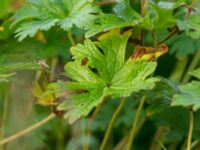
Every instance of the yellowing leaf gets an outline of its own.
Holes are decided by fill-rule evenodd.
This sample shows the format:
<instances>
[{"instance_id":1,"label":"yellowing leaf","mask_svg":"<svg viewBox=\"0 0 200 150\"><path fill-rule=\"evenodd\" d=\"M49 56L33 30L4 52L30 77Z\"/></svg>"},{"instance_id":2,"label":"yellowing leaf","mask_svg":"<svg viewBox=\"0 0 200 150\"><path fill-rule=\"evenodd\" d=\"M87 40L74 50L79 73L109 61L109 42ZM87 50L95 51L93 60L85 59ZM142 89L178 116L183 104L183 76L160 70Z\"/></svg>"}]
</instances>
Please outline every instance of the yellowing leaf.
<instances>
[{"instance_id":1,"label":"yellowing leaf","mask_svg":"<svg viewBox=\"0 0 200 150\"><path fill-rule=\"evenodd\" d=\"M45 106L51 105L55 105L56 104L54 96L50 93L46 94L44 94L46 87L44 87L45 89L41 89L43 88L38 84L40 83L34 82L32 86L32 91L33 95L38 99L36 100L37 102L38 103Z\"/></svg>"}]
</instances>

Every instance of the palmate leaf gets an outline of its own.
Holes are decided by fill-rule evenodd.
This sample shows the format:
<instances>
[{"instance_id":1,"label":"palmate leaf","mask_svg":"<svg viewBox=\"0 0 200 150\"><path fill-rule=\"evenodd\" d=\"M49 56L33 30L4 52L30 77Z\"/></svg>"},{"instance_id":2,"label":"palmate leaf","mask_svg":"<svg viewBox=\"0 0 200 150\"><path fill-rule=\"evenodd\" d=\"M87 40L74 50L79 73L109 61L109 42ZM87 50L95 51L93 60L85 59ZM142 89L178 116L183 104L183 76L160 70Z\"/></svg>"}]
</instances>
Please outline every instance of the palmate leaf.
<instances>
[{"instance_id":1,"label":"palmate leaf","mask_svg":"<svg viewBox=\"0 0 200 150\"><path fill-rule=\"evenodd\" d=\"M152 62L142 61L138 60L136 61L130 58L126 61L125 58L125 52L128 38L131 34L130 30L120 35L120 30L114 30L100 36L98 41L93 42L88 39L85 40L84 45L79 44L75 47L71 47L71 52L74 60L66 64L65 69L66 75L73 80L66 83L66 88L69 90L73 90L78 91L65 98L67 99L57 108L60 110L66 110L65 117L68 118L70 123L72 123L82 116L86 115L96 106L103 101L104 97L108 96L117 97L125 97L130 96L132 92L137 92L143 89L152 89L158 79L153 77L146 78L153 73L156 67L156 62Z\"/></svg>"},{"instance_id":2,"label":"palmate leaf","mask_svg":"<svg viewBox=\"0 0 200 150\"><path fill-rule=\"evenodd\" d=\"M173 11L183 4L183 0L179 0L176 2L165 2L161 1L157 3L152 2L149 2L148 9L146 14L144 17L143 21L140 26L145 29L148 30L152 31L155 30L164 29L166 28L175 26L177 24L178 12L174 13L176 12Z\"/></svg>"},{"instance_id":3,"label":"palmate leaf","mask_svg":"<svg viewBox=\"0 0 200 150\"><path fill-rule=\"evenodd\" d=\"M180 87L181 93L179 94L175 94L174 97L174 101L172 102L172 106L177 106L190 107L195 111L199 109L200 107L200 81L193 81L189 83ZM196 70L191 73L191 74L196 77L199 78L199 69Z\"/></svg>"},{"instance_id":4,"label":"palmate leaf","mask_svg":"<svg viewBox=\"0 0 200 150\"><path fill-rule=\"evenodd\" d=\"M103 14L103 13L97 17L94 21L94 22L86 33L86 37L90 37L98 33L107 31L111 29L133 26L139 25L142 21L142 17L134 10L132 8L129 0L125 0L121 1L118 1L118 3L114 8L114 13L116 14Z\"/></svg>"},{"instance_id":5,"label":"palmate leaf","mask_svg":"<svg viewBox=\"0 0 200 150\"><path fill-rule=\"evenodd\" d=\"M127 27L132 27L136 26L144 29L152 31L153 30L164 29L166 28L175 26L177 23L177 18L181 16L180 15L175 14L179 12L174 13L174 10L181 6L183 4L184 0L179 0L176 2L161 2L155 3L151 1L148 4L148 10L145 16L143 17L131 7L130 0L118 0L116 5L113 10L114 10L114 14L103 14L103 13L97 17L94 21L94 22L86 33L86 37L90 37L98 33L110 30L111 29Z\"/></svg>"},{"instance_id":6,"label":"palmate leaf","mask_svg":"<svg viewBox=\"0 0 200 150\"><path fill-rule=\"evenodd\" d=\"M27 37L28 36L32 37L40 30L48 30L52 27L57 25L61 27L62 29L67 30L68 30L73 27L73 25L77 26L79 28L83 29L87 29L92 22L92 21L96 16L96 14L100 12L100 8L99 10L98 7L93 5L93 0L28 0L28 2L22 8L17 11L13 17L15 20L12 25L13 26L17 24L20 24L16 31L16 37L18 37L20 41Z\"/></svg>"},{"instance_id":7,"label":"palmate leaf","mask_svg":"<svg viewBox=\"0 0 200 150\"><path fill-rule=\"evenodd\" d=\"M180 35L176 35L172 38L174 39L171 39L167 42L170 47L171 47L170 52L171 54L175 54L176 56L180 58L185 57L189 55L193 54L197 51L199 50L200 46L200 39L196 40L195 40L191 37L188 36L184 33Z\"/></svg>"}]
</instances>

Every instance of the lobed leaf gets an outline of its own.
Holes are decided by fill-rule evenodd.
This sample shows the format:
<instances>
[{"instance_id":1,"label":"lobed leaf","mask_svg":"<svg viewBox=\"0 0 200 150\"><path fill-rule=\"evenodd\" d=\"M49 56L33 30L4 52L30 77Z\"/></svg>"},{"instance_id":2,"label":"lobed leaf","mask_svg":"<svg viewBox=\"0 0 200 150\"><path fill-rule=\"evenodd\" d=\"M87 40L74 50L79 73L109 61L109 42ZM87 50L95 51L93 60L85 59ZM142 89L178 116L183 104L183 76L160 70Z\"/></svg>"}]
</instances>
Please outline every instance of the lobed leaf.
<instances>
[{"instance_id":1,"label":"lobed leaf","mask_svg":"<svg viewBox=\"0 0 200 150\"><path fill-rule=\"evenodd\" d=\"M29 36L32 37L39 31L42 30L46 31L53 27L57 25L61 27L62 29L67 30L71 29L74 25L82 29L87 29L92 22L92 20L96 18L96 14L100 12L100 11L97 6L92 5L93 0L28 0L26 4L14 14L13 18L15 19L11 26L11 27L16 25L19 24L19 28L18 26L16 32L16 37L18 37L20 41Z\"/></svg>"},{"instance_id":2,"label":"lobed leaf","mask_svg":"<svg viewBox=\"0 0 200 150\"><path fill-rule=\"evenodd\" d=\"M181 93L182 94L178 94L174 95L174 101L172 102L172 106L177 106L190 107L195 111L199 109L200 107L200 82L198 81L192 81L192 82L187 84L180 87Z\"/></svg>"},{"instance_id":3,"label":"lobed leaf","mask_svg":"<svg viewBox=\"0 0 200 150\"><path fill-rule=\"evenodd\" d=\"M139 25L142 21L142 17L134 10L132 8L129 0L122 0L124 1L119 1L118 3L114 8L114 10L115 14L105 14L103 13L98 16L94 21L94 22L90 27L86 33L86 37L90 37L98 33L107 31L111 29L133 26Z\"/></svg>"},{"instance_id":4,"label":"lobed leaf","mask_svg":"<svg viewBox=\"0 0 200 150\"><path fill-rule=\"evenodd\" d=\"M76 46L71 48L71 52L73 56L74 61L67 63L65 67L65 75L73 80L65 84L65 89L75 91L66 97L66 100L57 108L60 110L66 110L65 117L72 123L82 116L86 115L96 106L103 101L104 97L108 96L117 97L125 97L130 96L132 92L137 92L143 89L152 89L158 79L153 77L149 78L147 77L153 73L156 67L156 62L151 62L129 59L125 61L125 54L127 42L131 34L130 30L120 35L119 30L114 30L100 36L96 42L93 42L88 39L85 40L84 44L79 44Z\"/></svg>"}]
</instances>

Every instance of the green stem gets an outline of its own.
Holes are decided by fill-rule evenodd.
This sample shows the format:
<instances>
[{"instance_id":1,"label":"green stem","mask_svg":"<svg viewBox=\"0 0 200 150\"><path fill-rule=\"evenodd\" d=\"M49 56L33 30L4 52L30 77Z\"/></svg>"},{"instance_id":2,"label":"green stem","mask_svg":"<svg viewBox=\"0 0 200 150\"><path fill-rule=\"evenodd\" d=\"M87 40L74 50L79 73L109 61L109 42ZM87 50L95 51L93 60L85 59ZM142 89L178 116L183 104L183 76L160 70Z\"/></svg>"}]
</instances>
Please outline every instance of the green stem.
<instances>
[{"instance_id":1,"label":"green stem","mask_svg":"<svg viewBox=\"0 0 200 150\"><path fill-rule=\"evenodd\" d=\"M85 123L83 118L81 121L81 128L82 132L81 130L82 134L82 144L83 150L87 150L87 139L84 137L86 137L85 130Z\"/></svg>"},{"instance_id":2,"label":"green stem","mask_svg":"<svg viewBox=\"0 0 200 150\"><path fill-rule=\"evenodd\" d=\"M71 30L69 30L67 36L68 34L68 38L72 46L75 46L76 45L74 40L72 36Z\"/></svg>"},{"instance_id":3,"label":"green stem","mask_svg":"<svg viewBox=\"0 0 200 150\"><path fill-rule=\"evenodd\" d=\"M130 134L129 140L127 148L127 150L131 150L132 142L133 142L136 131L136 126L139 120L140 114L142 109L145 102L146 97L144 95L141 100L137 111L136 114L132 127Z\"/></svg>"},{"instance_id":4,"label":"green stem","mask_svg":"<svg viewBox=\"0 0 200 150\"><path fill-rule=\"evenodd\" d=\"M184 77L182 81L182 84L186 84L190 79L190 74L187 73L195 69L199 62L200 56L200 50L198 50L196 54L194 56L191 63L188 68Z\"/></svg>"},{"instance_id":5,"label":"green stem","mask_svg":"<svg viewBox=\"0 0 200 150\"><path fill-rule=\"evenodd\" d=\"M146 14L148 4L148 0L141 0L141 15L143 18Z\"/></svg>"},{"instance_id":6,"label":"green stem","mask_svg":"<svg viewBox=\"0 0 200 150\"><path fill-rule=\"evenodd\" d=\"M0 145L3 145L12 141L25 135L36 129L45 124L49 121L53 119L54 117L55 119L55 114L51 113L53 114L51 114L39 122L19 132L13 135L11 135L11 136L0 141Z\"/></svg>"},{"instance_id":7,"label":"green stem","mask_svg":"<svg viewBox=\"0 0 200 150\"><path fill-rule=\"evenodd\" d=\"M187 150L191 150L192 134L193 132L193 123L194 119L193 112L191 109L189 112L189 129L187 143Z\"/></svg>"},{"instance_id":8,"label":"green stem","mask_svg":"<svg viewBox=\"0 0 200 150\"><path fill-rule=\"evenodd\" d=\"M122 150L124 146L127 142L129 139L130 134L131 130L130 131L130 132L124 136L121 140L113 149L114 150ZM136 131L135 135L139 132L145 123L147 119L146 117L138 123L141 123L137 125L139 126L138 127Z\"/></svg>"},{"instance_id":9,"label":"green stem","mask_svg":"<svg viewBox=\"0 0 200 150\"><path fill-rule=\"evenodd\" d=\"M155 49L158 50L158 43L157 36L155 31L152 31L153 42L154 46Z\"/></svg>"},{"instance_id":10,"label":"green stem","mask_svg":"<svg viewBox=\"0 0 200 150\"><path fill-rule=\"evenodd\" d=\"M92 133L91 127L92 123L94 120L101 107L101 104L99 104L94 111L91 116L88 123L88 132L87 130L88 134L87 132L88 137L88 141L86 146L85 149L86 150L90 149L88 148L90 144L90 141Z\"/></svg>"},{"instance_id":11,"label":"green stem","mask_svg":"<svg viewBox=\"0 0 200 150\"><path fill-rule=\"evenodd\" d=\"M116 119L123 107L125 103L125 100L127 99L123 98L122 98L119 105L112 116L111 120L110 121L105 134L103 140L102 144L101 142L100 150L104 150L109 137L111 132L111 130Z\"/></svg>"},{"instance_id":12,"label":"green stem","mask_svg":"<svg viewBox=\"0 0 200 150\"><path fill-rule=\"evenodd\" d=\"M144 17L146 13L146 9L148 4L148 0L141 0L141 16ZM141 43L139 44L144 45L144 31L145 30L141 29L141 35L140 39Z\"/></svg>"},{"instance_id":13,"label":"green stem","mask_svg":"<svg viewBox=\"0 0 200 150\"><path fill-rule=\"evenodd\" d=\"M189 60L188 57L184 57L184 58L177 60L177 61L171 75L170 74L169 80L173 81L180 82L183 76L185 69L187 66Z\"/></svg>"},{"instance_id":14,"label":"green stem","mask_svg":"<svg viewBox=\"0 0 200 150\"><path fill-rule=\"evenodd\" d=\"M159 143L158 142L158 138L162 144L164 140L164 136L167 130L167 127L164 126L160 126L156 131L150 146L149 150L160 150L161 148Z\"/></svg>"},{"instance_id":15,"label":"green stem","mask_svg":"<svg viewBox=\"0 0 200 150\"><path fill-rule=\"evenodd\" d=\"M7 120L8 112L8 85L5 85L5 91L4 98L3 109L2 122L2 126L0 134L0 140L2 140L4 138L5 134L5 128ZM0 150L3 150L4 148L2 144L0 147Z\"/></svg>"}]
</instances>

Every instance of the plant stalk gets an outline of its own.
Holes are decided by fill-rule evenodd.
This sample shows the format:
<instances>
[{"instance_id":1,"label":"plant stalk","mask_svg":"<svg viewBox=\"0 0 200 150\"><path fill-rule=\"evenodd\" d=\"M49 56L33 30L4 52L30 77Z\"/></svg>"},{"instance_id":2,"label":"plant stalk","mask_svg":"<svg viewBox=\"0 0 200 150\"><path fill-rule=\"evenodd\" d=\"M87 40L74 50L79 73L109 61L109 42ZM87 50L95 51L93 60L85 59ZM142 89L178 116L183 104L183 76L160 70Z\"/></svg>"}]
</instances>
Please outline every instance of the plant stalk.
<instances>
[{"instance_id":1,"label":"plant stalk","mask_svg":"<svg viewBox=\"0 0 200 150\"><path fill-rule=\"evenodd\" d=\"M169 75L169 80L177 82L180 82L184 74L185 69L187 66L189 60L188 57L185 57L181 59L178 59L172 72L170 76Z\"/></svg>"},{"instance_id":2,"label":"plant stalk","mask_svg":"<svg viewBox=\"0 0 200 150\"><path fill-rule=\"evenodd\" d=\"M141 16L144 17L146 13L146 9L148 4L148 0L141 0ZM144 45L144 31L145 30L141 29L141 33L140 37L141 35L140 39L141 43L139 44Z\"/></svg>"},{"instance_id":3,"label":"plant stalk","mask_svg":"<svg viewBox=\"0 0 200 150\"><path fill-rule=\"evenodd\" d=\"M8 93L8 88L9 90L7 83L5 86L4 98L3 107L2 123L1 129L0 132L1 130L0 135L0 140L2 140L4 138L5 134L5 128L7 120L8 112L8 98L9 94ZM4 149L3 144L1 147L0 145L0 150L3 150Z\"/></svg>"},{"instance_id":4,"label":"plant stalk","mask_svg":"<svg viewBox=\"0 0 200 150\"><path fill-rule=\"evenodd\" d=\"M117 118L117 117L121 111L125 103L126 99L124 98L122 98L119 105L112 116L112 117L106 130L106 132L103 139L103 142L101 143L100 150L104 150L109 137L110 137L111 130L115 121Z\"/></svg>"},{"instance_id":5,"label":"plant stalk","mask_svg":"<svg viewBox=\"0 0 200 150\"><path fill-rule=\"evenodd\" d=\"M178 28L174 28L176 29L173 31L166 37L161 41L160 40L159 44L163 44L164 43L170 39L177 33L179 32Z\"/></svg>"},{"instance_id":6,"label":"plant stalk","mask_svg":"<svg viewBox=\"0 0 200 150\"><path fill-rule=\"evenodd\" d=\"M146 97L144 95L141 100L137 111L136 114L132 127L130 134L129 140L128 143L127 150L131 150L133 139L134 141L134 137L136 133L136 127L138 123L141 112L142 109L145 102Z\"/></svg>"},{"instance_id":7,"label":"plant stalk","mask_svg":"<svg viewBox=\"0 0 200 150\"><path fill-rule=\"evenodd\" d=\"M157 36L155 31L152 31L152 34L154 47L156 50L157 52L158 48L158 43Z\"/></svg>"},{"instance_id":8,"label":"plant stalk","mask_svg":"<svg viewBox=\"0 0 200 150\"><path fill-rule=\"evenodd\" d=\"M193 129L193 125L194 119L193 110L189 110L189 129L187 143L187 150L191 150L192 137Z\"/></svg>"},{"instance_id":9,"label":"plant stalk","mask_svg":"<svg viewBox=\"0 0 200 150\"><path fill-rule=\"evenodd\" d=\"M188 68L184 77L183 76L182 84L186 84L190 79L190 74L187 73L195 69L199 62L200 58L200 50L198 50L194 56L191 63L190 64Z\"/></svg>"},{"instance_id":10,"label":"plant stalk","mask_svg":"<svg viewBox=\"0 0 200 150\"><path fill-rule=\"evenodd\" d=\"M75 43L75 41L72 36L71 30L69 30L67 34L69 40L72 46L73 46L77 45Z\"/></svg>"},{"instance_id":11,"label":"plant stalk","mask_svg":"<svg viewBox=\"0 0 200 150\"><path fill-rule=\"evenodd\" d=\"M25 135L34 130L43 125L54 118L55 116L55 114L51 113L53 114L51 114L42 120L35 124L15 134L10 136L10 137L4 139L0 141L0 145L3 145L12 141Z\"/></svg>"},{"instance_id":12,"label":"plant stalk","mask_svg":"<svg viewBox=\"0 0 200 150\"><path fill-rule=\"evenodd\" d=\"M94 111L91 116L88 123L88 127L86 128L88 128L87 132L88 138L88 142L85 148L85 150L86 150L90 149L88 148L90 144L90 140L92 133L91 127L92 123L94 120L101 107L101 104L99 104Z\"/></svg>"}]
</instances>

